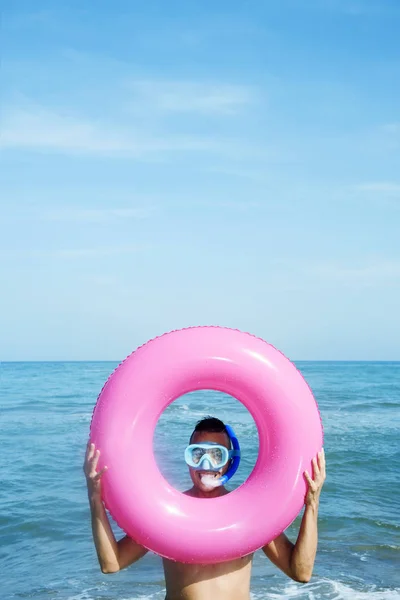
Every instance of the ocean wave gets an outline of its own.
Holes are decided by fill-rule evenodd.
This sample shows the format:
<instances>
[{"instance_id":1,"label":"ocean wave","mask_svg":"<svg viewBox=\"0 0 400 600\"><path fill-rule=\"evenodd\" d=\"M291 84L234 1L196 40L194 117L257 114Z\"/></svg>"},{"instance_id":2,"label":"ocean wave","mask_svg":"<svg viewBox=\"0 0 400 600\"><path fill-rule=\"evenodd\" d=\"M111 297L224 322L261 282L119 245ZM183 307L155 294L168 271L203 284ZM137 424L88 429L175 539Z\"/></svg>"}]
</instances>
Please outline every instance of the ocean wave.
<instances>
[{"instance_id":1,"label":"ocean wave","mask_svg":"<svg viewBox=\"0 0 400 600\"><path fill-rule=\"evenodd\" d=\"M271 591L259 590L251 594L251 600L286 600L290 599L303 600L400 600L400 588L388 589L379 589L375 586L365 586L357 589L356 584L351 585L328 579L321 579L302 586L291 582L279 589L276 588Z\"/></svg>"},{"instance_id":2,"label":"ocean wave","mask_svg":"<svg viewBox=\"0 0 400 600\"><path fill-rule=\"evenodd\" d=\"M293 582L287 584L278 589L275 585L271 590L265 589L259 589L250 593L251 600L290 600L294 599L299 600L400 600L400 588L390 589L377 589L376 586L363 587L363 589L358 589L355 586L328 579L320 579L320 580L301 586ZM138 594L120 597L120 600L164 600L165 596L165 589L160 590L149 594ZM91 588L68 597L68 600L96 600L96 591Z\"/></svg>"}]
</instances>

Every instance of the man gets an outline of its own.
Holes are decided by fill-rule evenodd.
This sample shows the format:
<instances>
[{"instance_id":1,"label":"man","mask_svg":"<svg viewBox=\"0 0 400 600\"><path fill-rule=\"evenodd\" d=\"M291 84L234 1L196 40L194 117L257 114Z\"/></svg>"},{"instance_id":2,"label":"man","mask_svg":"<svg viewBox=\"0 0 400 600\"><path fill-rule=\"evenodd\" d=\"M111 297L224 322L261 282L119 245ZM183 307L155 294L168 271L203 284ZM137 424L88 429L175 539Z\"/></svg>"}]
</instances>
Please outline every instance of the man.
<instances>
[{"instance_id":1,"label":"man","mask_svg":"<svg viewBox=\"0 0 400 600\"><path fill-rule=\"evenodd\" d=\"M167 595L165 600L250 600L250 579L253 554L227 562L209 565L177 563L163 558ZM307 471L303 474L309 485L305 498L305 507L297 540L294 545L283 532L274 540L262 548L265 555L288 576L297 582L308 582L312 574L317 546L317 520L320 494L325 478L325 459L323 449L313 460L313 479ZM127 536L116 542L101 499L101 478L107 467L100 472L96 470L100 452L91 443L87 450L84 467L87 483L92 522L92 532L100 566L103 573L114 573L137 561L147 553L146 549ZM230 493L222 486L214 486L210 484L210 478L219 479L229 470L230 460L218 470L209 471L212 460L211 454L206 454L205 469L189 467L193 487L185 493L194 497L208 499ZM197 445L205 447L219 446L231 451L231 441L224 423L218 419L208 417L198 422L190 440L191 447Z\"/></svg>"}]
</instances>

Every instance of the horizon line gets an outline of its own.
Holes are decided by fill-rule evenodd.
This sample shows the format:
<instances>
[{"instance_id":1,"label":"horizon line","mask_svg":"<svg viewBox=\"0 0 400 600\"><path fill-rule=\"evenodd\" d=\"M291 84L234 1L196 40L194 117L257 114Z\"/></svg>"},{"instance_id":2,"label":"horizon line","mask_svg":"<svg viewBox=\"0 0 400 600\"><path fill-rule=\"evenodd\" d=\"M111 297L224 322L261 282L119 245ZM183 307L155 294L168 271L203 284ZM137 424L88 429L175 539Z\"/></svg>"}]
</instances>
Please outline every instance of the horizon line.
<instances>
[{"instance_id":1,"label":"horizon line","mask_svg":"<svg viewBox=\"0 0 400 600\"><path fill-rule=\"evenodd\" d=\"M12 360L0 360L0 365L3 363L10 364L33 363L48 363L46 364L55 363L116 363L121 364L129 355L123 359L53 359L55 360L48 359L42 360L34 359ZM285 355L287 359L294 363L298 362L327 363L399 363L400 359L290 359Z\"/></svg>"}]
</instances>

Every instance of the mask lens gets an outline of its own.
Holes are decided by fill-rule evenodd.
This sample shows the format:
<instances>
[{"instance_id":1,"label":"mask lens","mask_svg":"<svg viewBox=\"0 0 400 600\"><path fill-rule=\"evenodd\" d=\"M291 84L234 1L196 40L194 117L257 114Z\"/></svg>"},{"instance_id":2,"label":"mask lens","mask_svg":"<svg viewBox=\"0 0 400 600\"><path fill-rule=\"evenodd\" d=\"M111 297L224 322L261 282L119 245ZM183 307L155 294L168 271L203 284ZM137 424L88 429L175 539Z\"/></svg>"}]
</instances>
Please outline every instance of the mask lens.
<instances>
[{"instance_id":1,"label":"mask lens","mask_svg":"<svg viewBox=\"0 0 400 600\"><path fill-rule=\"evenodd\" d=\"M205 451L203 448L194 448L192 451L192 460L194 464L198 464L202 456L204 455Z\"/></svg>"},{"instance_id":2,"label":"mask lens","mask_svg":"<svg viewBox=\"0 0 400 600\"><path fill-rule=\"evenodd\" d=\"M208 453L214 465L218 465L222 463L222 450L219 448L212 448L208 450Z\"/></svg>"}]
</instances>

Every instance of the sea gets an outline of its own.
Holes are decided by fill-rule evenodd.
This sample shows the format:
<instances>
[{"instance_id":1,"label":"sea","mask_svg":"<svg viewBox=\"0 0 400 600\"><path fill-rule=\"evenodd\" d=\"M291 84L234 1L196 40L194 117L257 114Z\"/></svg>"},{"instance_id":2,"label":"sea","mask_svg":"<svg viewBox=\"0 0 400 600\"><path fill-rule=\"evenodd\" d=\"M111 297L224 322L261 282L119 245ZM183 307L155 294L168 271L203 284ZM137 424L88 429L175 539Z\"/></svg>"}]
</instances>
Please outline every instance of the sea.
<instances>
[{"instance_id":1,"label":"sea","mask_svg":"<svg viewBox=\"0 0 400 600\"><path fill-rule=\"evenodd\" d=\"M150 553L137 563L117 574L103 575L99 568L91 536L90 517L84 476L82 468L92 412L100 389L118 363L104 362L2 362L0 368L0 595L3 600L29 599L44 600L160 600L166 597L161 559ZM299 600L400 600L400 362L299 362L295 364L312 389L319 406L324 428L327 477L320 501L318 554L312 579L308 584L296 584L273 566L260 551L255 554L251 586L252 600L294 599ZM181 491L190 486L190 481L182 453L196 421L207 415L216 416L232 424L241 443L243 456L240 468L232 483L232 489L244 482L251 472L257 458L258 440L255 425L248 412L235 398L207 390L184 396L171 404L161 417L155 433L154 448L159 467L167 479ZM287 529L287 535L295 542L301 516ZM124 534L113 524L116 537ZM143 493L151 493L143 482Z\"/></svg>"}]
</instances>

